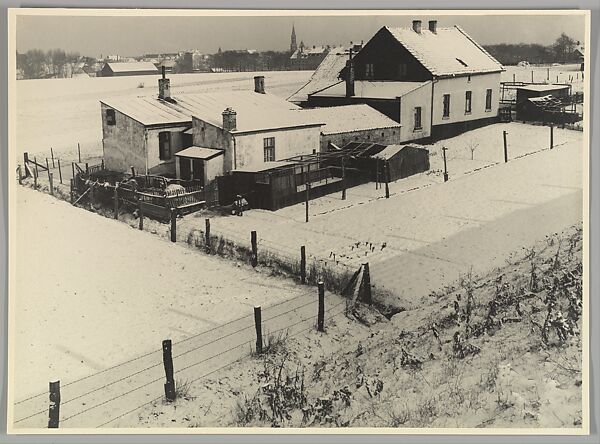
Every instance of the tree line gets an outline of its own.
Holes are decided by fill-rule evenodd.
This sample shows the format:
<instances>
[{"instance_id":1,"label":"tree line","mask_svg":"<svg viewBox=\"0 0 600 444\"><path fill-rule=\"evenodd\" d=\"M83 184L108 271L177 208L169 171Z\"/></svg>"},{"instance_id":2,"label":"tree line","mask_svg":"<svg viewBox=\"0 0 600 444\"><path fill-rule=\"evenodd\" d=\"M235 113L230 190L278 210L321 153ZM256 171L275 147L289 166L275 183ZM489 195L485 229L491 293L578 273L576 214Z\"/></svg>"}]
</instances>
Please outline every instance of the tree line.
<instances>
[{"instance_id":1,"label":"tree line","mask_svg":"<svg viewBox=\"0 0 600 444\"><path fill-rule=\"evenodd\" d=\"M17 69L22 71L23 78L28 79L52 77L58 77L63 78L68 77L72 77L78 63L87 61L88 58L80 56L79 52L67 52L61 49L56 49L45 51L38 49L33 49L23 53L16 52L16 61Z\"/></svg>"},{"instance_id":2,"label":"tree line","mask_svg":"<svg viewBox=\"0 0 600 444\"><path fill-rule=\"evenodd\" d=\"M501 63L507 65L515 65L522 61L526 61L531 64L552 63L574 63L580 61L579 56L575 51L579 43L564 33L562 33L553 44L545 46L540 44L504 44L484 45L484 48L495 58Z\"/></svg>"}]
</instances>

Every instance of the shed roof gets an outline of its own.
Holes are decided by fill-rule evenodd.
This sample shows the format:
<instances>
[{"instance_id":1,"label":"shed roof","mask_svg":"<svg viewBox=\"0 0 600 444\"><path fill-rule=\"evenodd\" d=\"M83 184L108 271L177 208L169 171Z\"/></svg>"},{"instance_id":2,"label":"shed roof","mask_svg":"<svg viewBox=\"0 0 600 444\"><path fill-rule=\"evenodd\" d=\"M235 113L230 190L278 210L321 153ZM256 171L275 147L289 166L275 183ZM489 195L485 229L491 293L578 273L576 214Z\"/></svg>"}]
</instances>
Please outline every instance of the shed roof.
<instances>
[{"instance_id":1,"label":"shed roof","mask_svg":"<svg viewBox=\"0 0 600 444\"><path fill-rule=\"evenodd\" d=\"M200 159L204 160L208 160L218 156L224 154L224 150L208 148L196 146L191 146L174 154L176 156L190 158Z\"/></svg>"},{"instance_id":2,"label":"shed roof","mask_svg":"<svg viewBox=\"0 0 600 444\"><path fill-rule=\"evenodd\" d=\"M158 69L153 63L147 62L108 62L104 65L107 66L114 72L137 72L156 71L158 74Z\"/></svg>"},{"instance_id":3,"label":"shed roof","mask_svg":"<svg viewBox=\"0 0 600 444\"><path fill-rule=\"evenodd\" d=\"M527 85L516 88L518 89L539 92L553 91L567 89L569 88L569 85L551 84L530 84L532 85Z\"/></svg>"},{"instance_id":4,"label":"shed roof","mask_svg":"<svg viewBox=\"0 0 600 444\"><path fill-rule=\"evenodd\" d=\"M343 106L303 109L299 112L325 124L321 129L322 134L335 134L347 132L383 128L401 128L400 124L366 104L344 105Z\"/></svg>"},{"instance_id":5,"label":"shed roof","mask_svg":"<svg viewBox=\"0 0 600 444\"><path fill-rule=\"evenodd\" d=\"M354 82L354 87L355 93L353 97L365 98L392 99L403 96L412 91L430 82L431 81L419 82L385 81L379 81L359 80ZM340 82L311 95L319 97L344 97L346 94L346 89L345 82Z\"/></svg>"},{"instance_id":6,"label":"shed roof","mask_svg":"<svg viewBox=\"0 0 600 444\"><path fill-rule=\"evenodd\" d=\"M411 28L403 28L385 27L398 42L405 48L426 68L435 76L448 76L478 73L497 72L504 70L503 66L480 45L476 42L460 27L456 25L448 28L437 28L436 34L425 28L419 34Z\"/></svg>"},{"instance_id":7,"label":"shed roof","mask_svg":"<svg viewBox=\"0 0 600 444\"><path fill-rule=\"evenodd\" d=\"M153 97L144 96L140 97L118 97L100 101L113 108L147 126L162 125L191 124L192 116L218 127L222 127L222 113L227 108L231 108L236 111L237 129L231 133L239 133L262 130L309 126L320 126L323 122L316 121L310 116L301 114L295 111L300 108L285 100L270 94L261 94L250 91L221 91L193 94L184 94L173 98L177 101L173 103Z\"/></svg>"},{"instance_id":8,"label":"shed roof","mask_svg":"<svg viewBox=\"0 0 600 444\"><path fill-rule=\"evenodd\" d=\"M350 155L357 157L369 157L387 160L391 159L395 155L404 149L408 147L419 149L426 151L428 150L424 147L416 144L398 144L388 145L366 142L350 142L344 146L341 151Z\"/></svg>"}]
</instances>

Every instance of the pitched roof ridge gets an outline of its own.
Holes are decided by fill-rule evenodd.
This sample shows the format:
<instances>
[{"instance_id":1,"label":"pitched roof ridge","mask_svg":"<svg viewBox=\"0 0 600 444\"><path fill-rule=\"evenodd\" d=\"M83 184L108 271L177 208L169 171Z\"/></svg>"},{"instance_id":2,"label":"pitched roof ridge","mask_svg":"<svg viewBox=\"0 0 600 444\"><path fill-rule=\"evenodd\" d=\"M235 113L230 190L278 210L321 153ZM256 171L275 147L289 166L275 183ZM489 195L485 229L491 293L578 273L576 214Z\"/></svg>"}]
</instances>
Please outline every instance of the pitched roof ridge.
<instances>
[{"instance_id":1,"label":"pitched roof ridge","mask_svg":"<svg viewBox=\"0 0 600 444\"><path fill-rule=\"evenodd\" d=\"M503 65L495 58L481 45L470 36L463 28L456 24L453 26L460 32L476 46L493 61L498 64L504 69Z\"/></svg>"}]
</instances>

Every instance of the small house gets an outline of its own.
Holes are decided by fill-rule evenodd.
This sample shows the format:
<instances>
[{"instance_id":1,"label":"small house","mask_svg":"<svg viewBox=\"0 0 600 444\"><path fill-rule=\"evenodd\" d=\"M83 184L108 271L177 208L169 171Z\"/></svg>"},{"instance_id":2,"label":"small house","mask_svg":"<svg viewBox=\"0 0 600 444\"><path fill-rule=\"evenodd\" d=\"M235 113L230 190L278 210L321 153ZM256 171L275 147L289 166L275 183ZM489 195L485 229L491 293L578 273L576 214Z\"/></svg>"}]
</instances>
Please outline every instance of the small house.
<instances>
[{"instance_id":1,"label":"small house","mask_svg":"<svg viewBox=\"0 0 600 444\"><path fill-rule=\"evenodd\" d=\"M142 75L148 75L159 74L159 71L155 65L149 62L106 62L102 68L98 73L99 77L125 76Z\"/></svg>"},{"instance_id":2,"label":"small house","mask_svg":"<svg viewBox=\"0 0 600 444\"><path fill-rule=\"evenodd\" d=\"M569 105L569 98L571 89L571 85L557 84L531 84L518 87L516 93L516 119L523 121L544 121L551 116L544 114L544 108L548 112L551 108L553 112L563 112L565 108Z\"/></svg>"}]
</instances>

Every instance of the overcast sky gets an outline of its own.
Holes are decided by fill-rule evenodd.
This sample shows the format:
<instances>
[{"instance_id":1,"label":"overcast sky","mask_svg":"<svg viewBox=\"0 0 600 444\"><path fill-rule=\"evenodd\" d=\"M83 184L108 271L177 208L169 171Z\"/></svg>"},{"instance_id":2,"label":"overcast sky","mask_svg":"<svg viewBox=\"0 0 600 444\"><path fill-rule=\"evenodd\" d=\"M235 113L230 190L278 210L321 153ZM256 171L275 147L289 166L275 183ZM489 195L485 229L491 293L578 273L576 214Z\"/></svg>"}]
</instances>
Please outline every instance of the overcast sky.
<instances>
[{"instance_id":1,"label":"overcast sky","mask_svg":"<svg viewBox=\"0 0 600 444\"><path fill-rule=\"evenodd\" d=\"M577 40L584 41L584 18L580 16L493 16L399 16L269 17L95 17L73 16L22 16L17 17L17 50L22 52L35 48L44 49L60 48L70 51L76 51L83 55L98 57L102 54L139 55L146 53L175 52L187 49L197 49L205 53L215 53L220 46L223 50L230 49L285 50L289 48L291 28L295 25L298 43L302 40L307 45L335 45L368 40L381 26L409 26L413 18L423 19L425 27L428 19L438 19L438 26L460 25L481 44L504 43L531 43L550 44L563 32Z\"/></svg>"}]
</instances>

